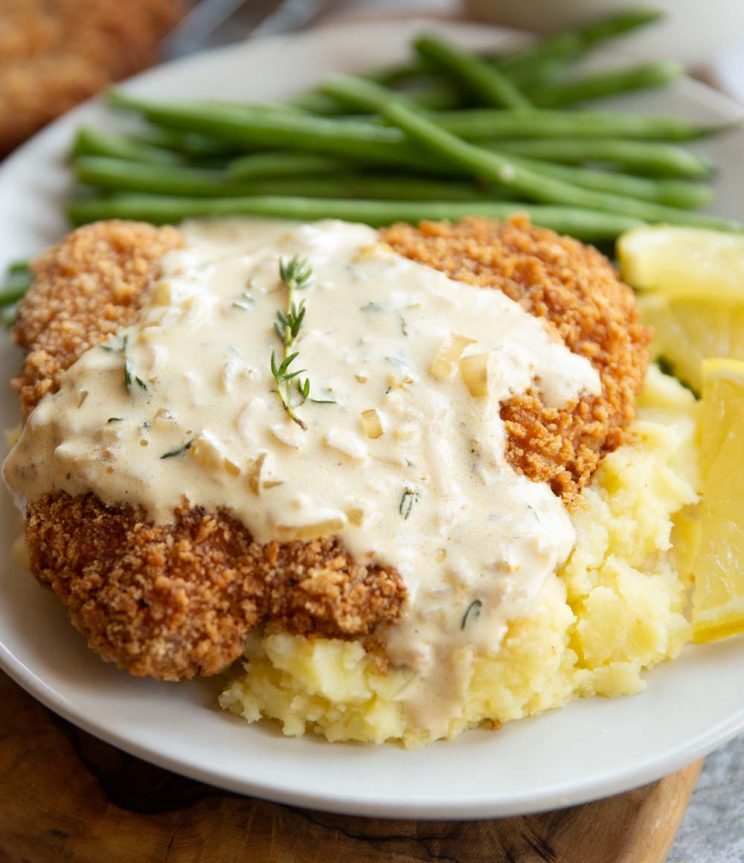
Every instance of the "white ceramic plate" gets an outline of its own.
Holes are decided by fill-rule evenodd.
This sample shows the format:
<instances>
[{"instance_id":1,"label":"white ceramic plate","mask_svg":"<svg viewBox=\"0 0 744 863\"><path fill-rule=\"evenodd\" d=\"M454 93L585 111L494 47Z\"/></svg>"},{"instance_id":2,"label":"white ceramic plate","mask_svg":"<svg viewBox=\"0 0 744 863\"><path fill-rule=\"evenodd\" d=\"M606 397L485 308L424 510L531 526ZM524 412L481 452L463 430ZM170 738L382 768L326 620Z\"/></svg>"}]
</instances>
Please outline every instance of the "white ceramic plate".
<instances>
[{"instance_id":1,"label":"white ceramic plate","mask_svg":"<svg viewBox=\"0 0 744 863\"><path fill-rule=\"evenodd\" d=\"M249 725L217 709L214 681L167 684L133 678L97 660L69 624L59 601L11 563L10 546L20 525L6 494L0 502L0 665L27 690L52 709L101 738L157 764L228 789L293 804L346 813L398 817L471 818L513 814L563 806L619 792L650 781L685 765L744 729L744 640L688 649L681 659L652 671L643 694L616 700L593 699L574 703L563 710L508 725L497 733L475 730L452 742L409 753L395 746L332 745L313 738L286 739L270 724ZM310 86L330 70L360 70L403 59L409 38L424 26L421 21L346 25L291 38L275 38L206 54L155 70L132 81L131 90L148 96L170 98L272 99ZM0 264L37 250L65 233L61 204L71 180L63 162L74 130L81 123L112 123L105 108L94 102L68 114L10 158L0 171ZM738 113L731 103L702 86L687 81L671 91L621 102L635 110L676 113L714 122L730 119ZM717 211L744 217L744 173L738 161L744 149L744 132L705 143L704 147L722 168ZM470 47L499 46L513 36L490 28L426 22L427 29L443 28ZM9 378L21 358L4 334L0 343L0 367ZM15 398L4 385L0 402L0 427L16 423Z\"/></svg>"}]
</instances>

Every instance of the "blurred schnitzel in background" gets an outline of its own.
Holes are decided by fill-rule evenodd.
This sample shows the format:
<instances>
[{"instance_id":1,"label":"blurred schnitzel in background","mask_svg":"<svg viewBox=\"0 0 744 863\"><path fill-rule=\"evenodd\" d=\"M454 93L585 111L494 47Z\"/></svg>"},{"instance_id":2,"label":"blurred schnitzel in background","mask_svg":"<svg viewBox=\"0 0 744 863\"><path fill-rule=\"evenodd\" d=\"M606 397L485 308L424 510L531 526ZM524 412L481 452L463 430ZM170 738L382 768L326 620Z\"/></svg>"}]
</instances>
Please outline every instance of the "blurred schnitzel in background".
<instances>
[{"instance_id":1,"label":"blurred schnitzel in background","mask_svg":"<svg viewBox=\"0 0 744 863\"><path fill-rule=\"evenodd\" d=\"M0 4L0 156L4 155L48 122L109 84L150 66L158 60L159 43L184 14L190 3L186 0L26 0L4 0Z\"/></svg>"}]
</instances>

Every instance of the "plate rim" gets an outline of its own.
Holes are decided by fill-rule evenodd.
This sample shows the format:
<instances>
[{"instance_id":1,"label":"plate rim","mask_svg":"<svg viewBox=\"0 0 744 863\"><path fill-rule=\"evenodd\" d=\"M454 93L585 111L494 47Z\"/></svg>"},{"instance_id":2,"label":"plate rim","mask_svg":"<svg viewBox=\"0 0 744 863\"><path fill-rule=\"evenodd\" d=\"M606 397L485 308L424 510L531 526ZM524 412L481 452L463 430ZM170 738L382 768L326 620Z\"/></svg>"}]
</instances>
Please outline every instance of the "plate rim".
<instances>
[{"instance_id":1,"label":"plate rim","mask_svg":"<svg viewBox=\"0 0 744 863\"><path fill-rule=\"evenodd\" d=\"M387 801L341 800L334 796L298 791L279 784L227 777L215 768L204 767L189 761L182 761L117 734L96 721L85 718L69 706L69 702L23 664L0 641L0 668L30 696L75 726L127 753L169 771L217 788L276 803L337 814L396 820L417 820L426 821L443 819L460 821L531 814L587 803L633 790L677 772L732 739L744 729L744 705L737 713L720 722L662 759L648 759L626 776L598 774L568 791L550 788L537 795L526 794L504 801L497 798L476 804L469 800L443 804L397 799ZM518 722L530 721L528 717ZM403 805L406 813L401 815Z\"/></svg>"}]
</instances>

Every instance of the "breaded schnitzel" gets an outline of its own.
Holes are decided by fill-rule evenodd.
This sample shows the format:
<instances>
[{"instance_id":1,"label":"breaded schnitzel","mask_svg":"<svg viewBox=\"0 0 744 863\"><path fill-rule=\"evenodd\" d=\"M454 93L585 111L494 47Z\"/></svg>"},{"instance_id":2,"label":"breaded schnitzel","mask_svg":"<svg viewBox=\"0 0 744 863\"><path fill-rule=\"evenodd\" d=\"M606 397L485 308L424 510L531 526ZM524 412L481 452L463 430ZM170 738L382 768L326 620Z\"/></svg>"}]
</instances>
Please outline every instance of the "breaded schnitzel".
<instances>
[{"instance_id":1,"label":"breaded schnitzel","mask_svg":"<svg viewBox=\"0 0 744 863\"><path fill-rule=\"evenodd\" d=\"M291 632L346 638L362 637L400 616L407 592L397 571L355 561L335 538L258 545L247 529L223 511L209 513L197 508L181 508L171 524L153 525L132 507L108 507L91 495L74 498L57 491L31 502L27 516L26 537L33 572L65 600L73 621L95 651L133 673L169 680L216 672L240 655L247 632L260 621ZM594 251L516 219L502 227L477 219L455 226L393 227L382 237L397 250L465 281L499 287L534 313L548 318L569 347L590 359L602 378L602 395L558 409L544 407L536 392L502 403L508 434L508 453L513 464L533 479L550 480L555 492L570 497L588 479L603 454L620 444L645 367L646 333L638 324L631 291L619 282L610 264ZM30 351L24 374L16 383L27 415L44 394L58 389L61 373L92 345L102 342L119 327L135 320L150 281L158 277L160 256L181 243L178 231L125 223L102 223L78 230L36 262L37 282L21 307L14 337Z\"/></svg>"},{"instance_id":2,"label":"breaded schnitzel","mask_svg":"<svg viewBox=\"0 0 744 863\"><path fill-rule=\"evenodd\" d=\"M5 0L0 6L0 155L8 152L48 122L113 82L142 70L156 61L159 42L180 18L186 7L184 0L137 0L123 4L117 0Z\"/></svg>"},{"instance_id":3,"label":"breaded schnitzel","mask_svg":"<svg viewBox=\"0 0 744 863\"><path fill-rule=\"evenodd\" d=\"M586 357L599 372L602 383L602 395L582 397L575 405L548 409L535 391L503 402L501 412L508 431L508 452L511 462L534 480L549 482L556 494L571 495L578 493L597 467L603 455L616 449L623 441L623 431L635 414L634 406L646 369L650 331L641 324L632 290L621 282L612 264L595 249L569 237L530 225L525 217L515 217L503 223L480 218L468 218L457 224L424 222L417 228L401 224L382 230L382 237L396 252L447 273L452 278L483 287L498 288L532 314L549 320L567 346L575 353Z\"/></svg>"}]
</instances>

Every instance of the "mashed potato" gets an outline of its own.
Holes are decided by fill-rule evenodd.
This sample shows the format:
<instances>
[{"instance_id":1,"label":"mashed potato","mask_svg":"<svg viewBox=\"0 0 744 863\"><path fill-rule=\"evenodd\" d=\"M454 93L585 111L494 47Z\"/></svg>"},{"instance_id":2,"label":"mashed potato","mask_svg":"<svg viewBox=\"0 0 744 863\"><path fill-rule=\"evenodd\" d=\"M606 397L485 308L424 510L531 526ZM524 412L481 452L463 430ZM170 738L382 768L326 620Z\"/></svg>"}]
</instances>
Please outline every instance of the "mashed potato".
<instances>
[{"instance_id":1,"label":"mashed potato","mask_svg":"<svg viewBox=\"0 0 744 863\"><path fill-rule=\"evenodd\" d=\"M564 705L573 698L597 695L612 697L636 692L644 687L643 670L678 654L691 633L685 614L690 574L685 563L694 538L696 491L696 402L690 393L653 366L649 371L631 443L608 455L572 515L578 541L567 563L545 586L534 616L514 621L497 655L483 655L464 648L457 658L469 680L463 700L452 711L445 736L450 739L469 727L486 723L493 726ZM277 634L252 637L246 649L245 672L220 696L221 705L252 723L263 717L279 720L286 735L320 734L332 741L350 740L379 743L396 739L411 748L433 741L432 730L412 723L398 697L412 678L409 671L385 668L383 662L360 643Z\"/></svg>"}]
</instances>

